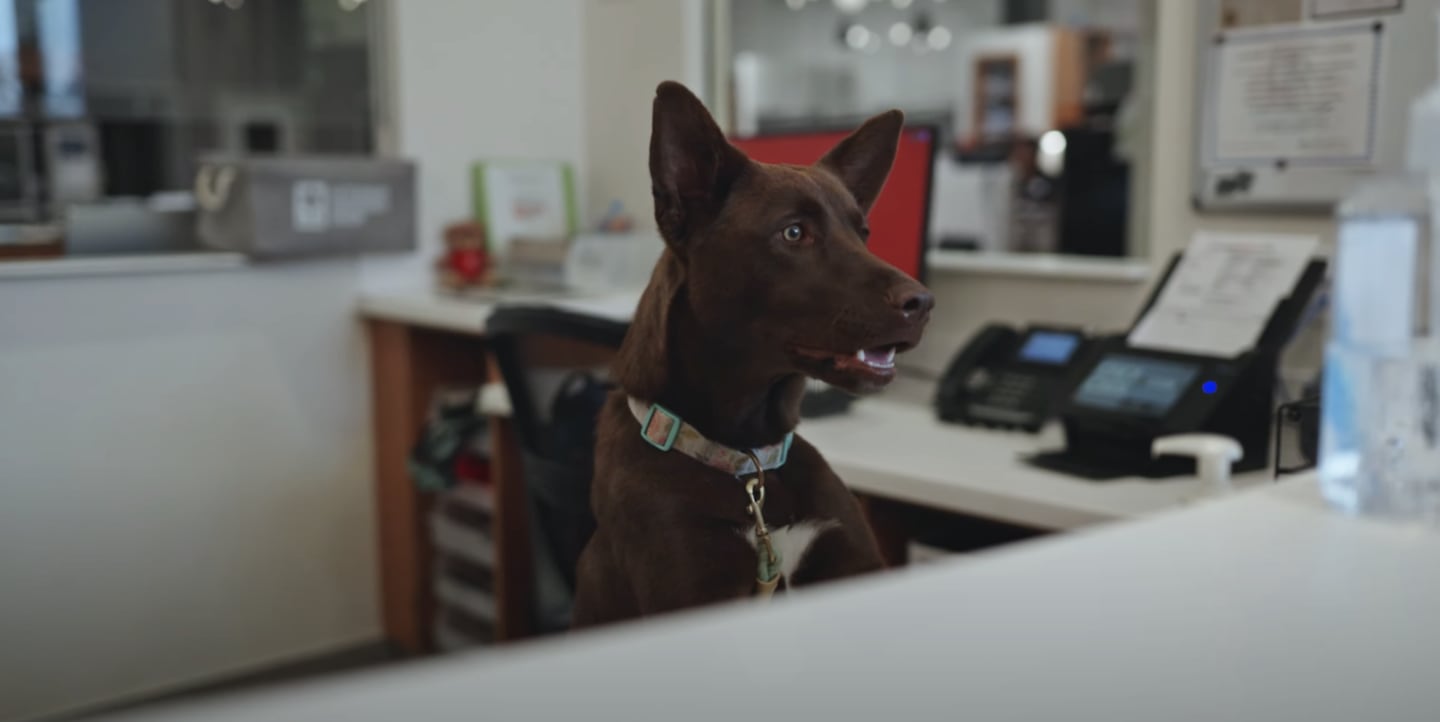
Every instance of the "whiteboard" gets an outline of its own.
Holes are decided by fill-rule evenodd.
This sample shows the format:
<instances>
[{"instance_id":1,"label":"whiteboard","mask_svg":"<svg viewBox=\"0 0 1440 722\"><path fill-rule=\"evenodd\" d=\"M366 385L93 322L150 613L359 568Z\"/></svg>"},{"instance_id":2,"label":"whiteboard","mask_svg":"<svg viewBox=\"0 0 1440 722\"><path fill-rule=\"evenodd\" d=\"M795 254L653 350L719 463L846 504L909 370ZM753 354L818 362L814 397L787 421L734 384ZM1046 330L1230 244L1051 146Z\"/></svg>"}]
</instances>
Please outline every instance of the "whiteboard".
<instances>
[{"instance_id":1,"label":"whiteboard","mask_svg":"<svg viewBox=\"0 0 1440 722\"><path fill-rule=\"evenodd\" d=\"M1404 169L1410 101L1435 81L1435 16L1440 0L1198 0L1193 192L1196 208L1215 211L1294 212L1328 213L1358 180L1376 172Z\"/></svg>"}]
</instances>

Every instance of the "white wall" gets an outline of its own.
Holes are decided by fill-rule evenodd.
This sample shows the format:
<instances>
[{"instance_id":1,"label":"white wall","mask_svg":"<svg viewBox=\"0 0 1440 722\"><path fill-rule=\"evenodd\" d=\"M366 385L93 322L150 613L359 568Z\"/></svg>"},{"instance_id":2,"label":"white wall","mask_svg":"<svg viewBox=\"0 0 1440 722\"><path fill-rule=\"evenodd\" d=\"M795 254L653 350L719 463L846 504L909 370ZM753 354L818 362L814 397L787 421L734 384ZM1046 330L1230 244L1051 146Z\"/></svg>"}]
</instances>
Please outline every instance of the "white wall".
<instances>
[{"instance_id":1,"label":"white wall","mask_svg":"<svg viewBox=\"0 0 1440 722\"><path fill-rule=\"evenodd\" d=\"M171 275L0 282L0 591L0 719L23 718L175 687L268 662L373 640L378 635L367 374L363 339L353 313L358 274L356 261L337 261L262 269Z\"/></svg>"},{"instance_id":2,"label":"white wall","mask_svg":"<svg viewBox=\"0 0 1440 722\"><path fill-rule=\"evenodd\" d=\"M582 0L494 0L458 2L391 0L393 59L388 80L394 94L392 138L396 153L419 163L418 188L421 252L402 258L384 257L365 260L366 288L428 284L432 277L430 266L442 246L441 235L446 224L473 217L470 165L482 159L552 159L572 163L578 184L577 203L585 197L584 104L581 69Z\"/></svg>"},{"instance_id":3,"label":"white wall","mask_svg":"<svg viewBox=\"0 0 1440 722\"><path fill-rule=\"evenodd\" d=\"M1196 213L1191 204L1192 141L1195 111L1196 49L1195 27L1197 10L1190 0L1157 0L1159 4L1156 41L1157 59L1151 156L1153 164L1151 193L1150 239L1156 252L1166 257L1183 247L1195 230L1249 230L1317 234L1329 241L1333 235L1333 225L1328 215L1268 214L1259 215L1209 214Z\"/></svg>"},{"instance_id":4,"label":"white wall","mask_svg":"<svg viewBox=\"0 0 1440 722\"><path fill-rule=\"evenodd\" d=\"M428 284L443 224L471 215L469 163L485 157L556 158L574 163L583 185L585 167L581 78L581 0L454 2L391 1L390 64L379 69L397 97L383 112L385 147L420 163L420 253L398 256L260 267L220 273L0 282L0 719L22 718L145 695L379 637L367 362L355 305L361 287Z\"/></svg>"},{"instance_id":5,"label":"white wall","mask_svg":"<svg viewBox=\"0 0 1440 722\"><path fill-rule=\"evenodd\" d=\"M676 80L705 97L704 6L696 0L585 0L584 7L583 77L585 165L589 172L583 215L593 220L601 217L612 200L620 200L640 228L654 228L648 154L652 103L656 86L663 80Z\"/></svg>"}]
</instances>

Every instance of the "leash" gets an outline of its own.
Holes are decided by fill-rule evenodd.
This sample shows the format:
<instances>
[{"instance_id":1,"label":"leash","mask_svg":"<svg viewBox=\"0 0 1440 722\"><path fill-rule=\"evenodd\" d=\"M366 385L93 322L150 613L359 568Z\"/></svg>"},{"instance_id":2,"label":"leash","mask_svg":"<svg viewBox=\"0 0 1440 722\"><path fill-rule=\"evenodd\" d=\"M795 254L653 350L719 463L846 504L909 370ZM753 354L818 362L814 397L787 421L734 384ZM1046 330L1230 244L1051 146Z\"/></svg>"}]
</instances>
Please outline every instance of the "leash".
<instances>
[{"instance_id":1,"label":"leash","mask_svg":"<svg viewBox=\"0 0 1440 722\"><path fill-rule=\"evenodd\" d=\"M781 443L755 449L736 450L708 439L674 413L657 404L647 404L630 396L627 404L640 425L640 435L649 444L662 451L678 451L704 464L740 479L753 473L753 477L745 482L744 490L748 503L745 511L755 519L757 570L754 596L761 601L770 601L778 587L783 561L781 553L774 547L763 513L765 494L765 471L779 468L786 462L794 433L789 433Z\"/></svg>"}]
</instances>

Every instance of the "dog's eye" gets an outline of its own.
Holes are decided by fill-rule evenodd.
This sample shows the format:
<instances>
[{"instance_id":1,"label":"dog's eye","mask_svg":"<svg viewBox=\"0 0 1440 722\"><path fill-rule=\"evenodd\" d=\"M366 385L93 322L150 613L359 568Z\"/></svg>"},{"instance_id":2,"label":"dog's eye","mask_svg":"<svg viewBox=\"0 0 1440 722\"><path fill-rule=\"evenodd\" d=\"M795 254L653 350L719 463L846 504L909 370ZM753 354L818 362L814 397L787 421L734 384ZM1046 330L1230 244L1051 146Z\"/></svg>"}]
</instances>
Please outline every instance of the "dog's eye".
<instances>
[{"instance_id":1,"label":"dog's eye","mask_svg":"<svg viewBox=\"0 0 1440 722\"><path fill-rule=\"evenodd\" d=\"M792 243L801 241L805 235L804 230L800 224L791 224L783 229L782 234L782 238L787 241Z\"/></svg>"}]
</instances>

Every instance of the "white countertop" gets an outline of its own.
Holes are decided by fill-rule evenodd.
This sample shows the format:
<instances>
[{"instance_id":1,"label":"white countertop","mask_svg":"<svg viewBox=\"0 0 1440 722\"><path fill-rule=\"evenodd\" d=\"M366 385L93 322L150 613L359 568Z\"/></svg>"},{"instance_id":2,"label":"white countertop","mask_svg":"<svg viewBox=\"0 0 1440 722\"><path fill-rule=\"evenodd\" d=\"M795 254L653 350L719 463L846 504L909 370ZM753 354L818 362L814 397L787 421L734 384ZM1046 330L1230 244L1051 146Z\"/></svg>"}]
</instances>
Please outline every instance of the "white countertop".
<instances>
[{"instance_id":1,"label":"white countertop","mask_svg":"<svg viewBox=\"0 0 1440 722\"><path fill-rule=\"evenodd\" d=\"M559 295L521 292L504 292L484 295L472 294L467 296L445 293L435 289L419 288L363 293L360 300L359 311L365 317L469 334L482 334L489 316L502 305L525 306L548 306L622 322L629 322L639 299L642 289L620 290L604 293Z\"/></svg>"},{"instance_id":2,"label":"white countertop","mask_svg":"<svg viewBox=\"0 0 1440 722\"><path fill-rule=\"evenodd\" d=\"M1434 670L1440 667L1440 532L1348 519L1321 507L1311 482L1289 482L1135 522L1038 541L904 572L872 576L760 606L742 603L525 646L512 651L444 659L208 705L127 717L136 720L338 720L613 719L630 721L771 719L794 720L976 719L1213 722L1217 720L1410 721L1436 719L1440 701Z\"/></svg>"},{"instance_id":3,"label":"white countertop","mask_svg":"<svg viewBox=\"0 0 1440 722\"><path fill-rule=\"evenodd\" d=\"M1045 253L1025 253L986 251L982 252L936 249L927 251L926 263L929 270L940 272L954 272L1006 276L1048 278L1066 280L1136 284L1145 283L1153 277L1154 270L1145 258L1119 257L1098 257Z\"/></svg>"},{"instance_id":4,"label":"white countertop","mask_svg":"<svg viewBox=\"0 0 1440 722\"><path fill-rule=\"evenodd\" d=\"M1062 448L1064 440L1054 427L1039 436L1016 432L980 429L941 422L929 406L867 398L853 405L848 414L802 421L797 433L816 446L847 485L857 491L956 512L973 514L1044 530L1067 530L1100 522L1136 517L1185 505L1210 493L1200 480L1186 478L1154 480L1128 478L1095 482L1030 466L1020 458L1038 451ZM1270 477L1265 472L1238 476L1237 485L1264 483Z\"/></svg>"},{"instance_id":5,"label":"white countertop","mask_svg":"<svg viewBox=\"0 0 1440 722\"><path fill-rule=\"evenodd\" d=\"M67 256L52 258L25 260L0 261L0 280L12 279L25 280L91 276L136 275L222 271L241 269L251 266L250 261L242 254L229 252L196 250L192 252L157 253L105 256Z\"/></svg>"}]
</instances>

